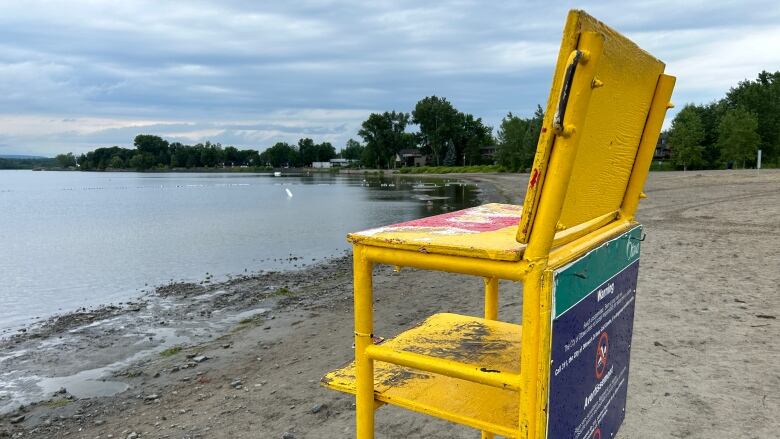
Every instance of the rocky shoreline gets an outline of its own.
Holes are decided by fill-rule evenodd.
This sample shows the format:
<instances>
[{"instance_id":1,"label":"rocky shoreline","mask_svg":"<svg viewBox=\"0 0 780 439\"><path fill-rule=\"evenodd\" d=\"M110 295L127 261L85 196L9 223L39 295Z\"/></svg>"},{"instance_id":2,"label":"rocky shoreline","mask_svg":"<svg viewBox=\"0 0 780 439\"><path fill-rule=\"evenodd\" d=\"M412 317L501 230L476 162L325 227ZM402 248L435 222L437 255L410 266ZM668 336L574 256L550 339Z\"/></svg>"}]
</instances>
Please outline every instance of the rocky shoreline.
<instances>
[{"instance_id":1,"label":"rocky shoreline","mask_svg":"<svg viewBox=\"0 0 780 439\"><path fill-rule=\"evenodd\" d=\"M175 283L161 286L139 300L56 316L0 341L0 362L6 383L13 380L21 391L34 385L43 388L39 394L9 403L13 395L0 398L0 437L58 437L86 425L103 426L102 413L120 409L128 399L150 404L158 401L171 383L202 380L205 371L220 366L234 350L233 336L250 328L261 328L269 334L278 323L288 321L291 308L298 311L318 308L326 297L350 282L351 260L346 256L340 256L321 264L297 271L272 272L236 277L227 281L207 284ZM113 432L113 437L132 437L132 432ZM235 379L229 385L236 389L243 387L241 379Z\"/></svg>"}]
</instances>

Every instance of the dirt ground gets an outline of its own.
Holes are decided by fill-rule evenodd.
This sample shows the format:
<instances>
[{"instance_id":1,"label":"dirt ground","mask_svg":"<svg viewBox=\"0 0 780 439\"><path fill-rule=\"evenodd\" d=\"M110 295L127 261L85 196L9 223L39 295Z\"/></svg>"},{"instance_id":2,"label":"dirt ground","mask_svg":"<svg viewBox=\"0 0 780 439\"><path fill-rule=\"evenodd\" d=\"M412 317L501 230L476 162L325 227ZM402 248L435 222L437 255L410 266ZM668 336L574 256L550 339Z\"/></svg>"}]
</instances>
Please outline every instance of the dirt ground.
<instances>
[{"instance_id":1,"label":"dirt ground","mask_svg":"<svg viewBox=\"0 0 780 439\"><path fill-rule=\"evenodd\" d=\"M709 438L716 437L777 438L780 430L780 186L780 171L710 171L651 173L638 216L647 234L642 250L629 383L627 418L617 438ZM344 258L288 277L254 278L208 287L207 291L226 291L212 306L219 311L236 313L262 305L271 309L211 334L212 341L144 359L115 374L130 389L113 397L79 399L65 393L0 418L0 437L49 438L341 438L354 436L354 398L319 387L321 375L352 357L352 309L350 261ZM376 334L388 337L436 312L482 313L482 279L411 270L398 273L380 267L375 272ZM392 407L382 407L377 413L377 438L476 438L478 432ZM520 202L527 175L484 175L470 177L486 187L487 201ZM519 284L502 284L500 318L519 323L521 305ZM49 335L21 338L12 345L1 346L0 355L21 347L33 348ZM233 294L242 300L225 299Z\"/></svg>"}]
</instances>

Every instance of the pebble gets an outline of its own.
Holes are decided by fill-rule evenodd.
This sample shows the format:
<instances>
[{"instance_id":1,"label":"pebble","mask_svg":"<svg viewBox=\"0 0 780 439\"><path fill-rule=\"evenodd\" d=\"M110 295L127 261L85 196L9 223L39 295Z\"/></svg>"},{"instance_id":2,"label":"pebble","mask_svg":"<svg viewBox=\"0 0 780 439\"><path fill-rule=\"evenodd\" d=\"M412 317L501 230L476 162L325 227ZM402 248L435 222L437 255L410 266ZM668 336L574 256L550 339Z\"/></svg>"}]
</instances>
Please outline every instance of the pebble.
<instances>
[{"instance_id":1,"label":"pebble","mask_svg":"<svg viewBox=\"0 0 780 439\"><path fill-rule=\"evenodd\" d=\"M282 439L295 439L295 435L293 433L289 432L286 432L282 435Z\"/></svg>"},{"instance_id":2,"label":"pebble","mask_svg":"<svg viewBox=\"0 0 780 439\"><path fill-rule=\"evenodd\" d=\"M138 433L134 432L130 432L126 437L126 439L137 439L141 436Z\"/></svg>"},{"instance_id":3,"label":"pebble","mask_svg":"<svg viewBox=\"0 0 780 439\"><path fill-rule=\"evenodd\" d=\"M13 424L18 424L24 421L25 419L25 415L20 415L10 419L10 423Z\"/></svg>"},{"instance_id":4,"label":"pebble","mask_svg":"<svg viewBox=\"0 0 780 439\"><path fill-rule=\"evenodd\" d=\"M201 363L209 359L210 358L204 355L201 355L194 357L191 359L197 363Z\"/></svg>"},{"instance_id":5,"label":"pebble","mask_svg":"<svg viewBox=\"0 0 780 439\"><path fill-rule=\"evenodd\" d=\"M157 394L149 394L151 395L147 395L144 399L147 401L151 401L159 399L160 396Z\"/></svg>"},{"instance_id":6,"label":"pebble","mask_svg":"<svg viewBox=\"0 0 780 439\"><path fill-rule=\"evenodd\" d=\"M313 414L319 413L319 412L323 410L326 406L325 404L318 404L314 406L313 406L310 412Z\"/></svg>"}]
</instances>

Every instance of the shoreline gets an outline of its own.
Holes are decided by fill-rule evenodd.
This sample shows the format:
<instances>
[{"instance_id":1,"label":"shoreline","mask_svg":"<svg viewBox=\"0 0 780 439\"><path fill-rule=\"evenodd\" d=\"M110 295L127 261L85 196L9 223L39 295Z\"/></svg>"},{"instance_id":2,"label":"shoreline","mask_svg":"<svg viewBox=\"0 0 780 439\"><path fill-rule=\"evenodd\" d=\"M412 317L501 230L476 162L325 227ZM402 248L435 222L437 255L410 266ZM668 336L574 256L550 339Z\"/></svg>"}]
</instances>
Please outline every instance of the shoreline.
<instances>
[{"instance_id":1,"label":"shoreline","mask_svg":"<svg viewBox=\"0 0 780 439\"><path fill-rule=\"evenodd\" d=\"M116 308L88 310L61 317L40 331L30 330L11 342L0 339L0 371L18 371L21 386L30 386L47 377L72 378L46 381L41 401L0 416L0 437L44 438L65 436L74 437L281 437L286 433L298 438L351 436L354 419L353 398L318 387L322 374L351 358L352 309L350 256L345 255L296 271L251 274L208 285L185 283L159 286L153 293ZM769 438L777 426L773 416L779 408L780 377L768 377L765 372L780 360L780 340L773 336L780 313L780 298L771 294L779 281L777 271L780 228L776 221L780 172L767 171L759 176L749 172L693 171L650 176L646 191L650 198L640 206L640 219L649 230L642 257L628 417L617 439L644 437L651 429L667 436L707 437L717 432L751 431L754 437ZM397 274L386 266L375 270L376 333L390 336L446 306L447 312L473 313L481 308L481 279L405 269ZM385 437L473 437L474 431L388 407L382 409L378 433ZM527 174L447 174L441 177L477 181L484 202L521 202ZM501 319L518 323L521 308L518 284L502 282ZM738 378L728 373L729 358L715 359L709 353L730 352L737 345L744 351L741 358L749 358ZM731 254L762 256L749 265L723 265ZM719 399L727 387L739 405ZM744 210L755 217L746 223L738 218ZM89 388L74 384L80 378ZM710 239L714 232L725 239ZM0 393L0 407L7 401Z\"/></svg>"},{"instance_id":2,"label":"shoreline","mask_svg":"<svg viewBox=\"0 0 780 439\"><path fill-rule=\"evenodd\" d=\"M271 271L263 270L252 273L227 274L218 282L209 276L197 281L179 281L145 288L122 302L105 304L57 313L11 328L4 328L0 337L0 375L5 371L6 378L0 380L0 418L27 406L38 406L61 396L76 398L110 397L130 388L106 377L112 377L139 362L143 362L168 349L201 343L220 337L259 305L258 316L275 308L279 294L274 292L276 283L282 282L281 291L291 291L292 286L309 283L323 271L330 272L337 268L343 271L350 258L342 253L333 255L313 265ZM404 179L433 178L460 179L477 185L480 200L491 200L501 196L498 186L468 174L444 175L398 175ZM79 350L90 349L91 353L78 361L71 359L54 367L45 367L46 363L61 355L61 347ZM215 312L231 314L209 322L195 320L195 324L182 324L193 319L190 315L194 306L201 306L198 316L211 318ZM245 289L255 290L253 302L247 303ZM35 393L13 390L41 386L41 391ZM27 368L19 366L27 362L43 363L41 367ZM123 333L122 340L110 335L118 326ZM210 296L225 296L217 303L207 303ZM156 325L152 321L163 314L167 317ZM203 334L203 326L209 326L211 332ZM87 384L79 381L95 381L103 384ZM63 387L68 393L59 392ZM17 383L24 378L25 384Z\"/></svg>"}]
</instances>

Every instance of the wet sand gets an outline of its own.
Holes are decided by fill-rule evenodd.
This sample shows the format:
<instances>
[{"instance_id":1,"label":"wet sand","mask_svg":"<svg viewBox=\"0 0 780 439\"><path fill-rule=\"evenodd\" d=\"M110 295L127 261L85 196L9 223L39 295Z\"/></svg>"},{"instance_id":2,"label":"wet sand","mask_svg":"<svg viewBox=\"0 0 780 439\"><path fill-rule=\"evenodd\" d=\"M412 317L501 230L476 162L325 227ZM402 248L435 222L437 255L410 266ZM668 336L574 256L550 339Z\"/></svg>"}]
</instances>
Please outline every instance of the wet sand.
<instances>
[{"instance_id":1,"label":"wet sand","mask_svg":"<svg viewBox=\"0 0 780 439\"><path fill-rule=\"evenodd\" d=\"M0 418L0 437L147 438L296 438L353 437L354 398L319 387L320 376L352 357L351 265L347 256L302 271L247 276L216 284L170 286L137 302L77 313L0 342L0 377L14 375L20 386L44 386L36 403L12 411L11 396L0 394L0 407L10 407ZM617 438L722 437L776 438L780 423L780 290L780 171L710 171L651 174L639 215L647 234L642 250L626 420ZM377 335L390 336L439 311L480 314L482 279L413 270L396 273L382 266L376 270L375 284ZM476 431L388 406L377 411L377 438L474 438ZM527 175L468 175L482 187L485 201L520 202ZM519 323L521 304L519 283L502 283L500 318Z\"/></svg>"}]
</instances>

